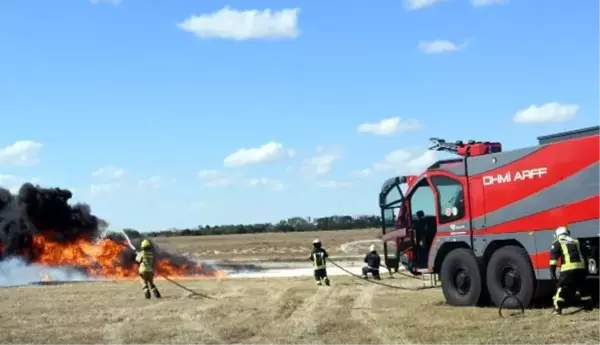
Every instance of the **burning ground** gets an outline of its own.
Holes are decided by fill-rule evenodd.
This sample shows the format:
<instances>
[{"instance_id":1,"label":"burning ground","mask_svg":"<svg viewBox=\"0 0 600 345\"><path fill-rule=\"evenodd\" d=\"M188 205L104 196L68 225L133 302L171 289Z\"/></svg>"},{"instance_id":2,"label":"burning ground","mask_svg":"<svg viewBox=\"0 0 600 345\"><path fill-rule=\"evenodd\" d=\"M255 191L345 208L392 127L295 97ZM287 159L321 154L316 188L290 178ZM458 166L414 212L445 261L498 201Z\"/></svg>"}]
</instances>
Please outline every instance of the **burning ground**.
<instances>
[{"instance_id":1,"label":"burning ground","mask_svg":"<svg viewBox=\"0 0 600 345\"><path fill-rule=\"evenodd\" d=\"M49 274L50 267L72 277L117 279L137 277L137 266L134 261L135 252L126 245L125 236L119 233L107 233L103 231L106 223L91 213L90 205L79 203L71 206L68 202L72 195L69 190L57 188L44 188L27 183L22 185L17 195L13 195L6 189L0 187L0 285L14 285L13 279L23 280L25 275L30 276L33 268L40 274L28 280L41 280L54 278L54 274ZM157 272L172 277L193 277L222 275L222 272L206 267L183 256L167 252L155 245L154 249L157 260ZM138 248L142 238L131 238L133 245Z\"/></svg>"}]
</instances>

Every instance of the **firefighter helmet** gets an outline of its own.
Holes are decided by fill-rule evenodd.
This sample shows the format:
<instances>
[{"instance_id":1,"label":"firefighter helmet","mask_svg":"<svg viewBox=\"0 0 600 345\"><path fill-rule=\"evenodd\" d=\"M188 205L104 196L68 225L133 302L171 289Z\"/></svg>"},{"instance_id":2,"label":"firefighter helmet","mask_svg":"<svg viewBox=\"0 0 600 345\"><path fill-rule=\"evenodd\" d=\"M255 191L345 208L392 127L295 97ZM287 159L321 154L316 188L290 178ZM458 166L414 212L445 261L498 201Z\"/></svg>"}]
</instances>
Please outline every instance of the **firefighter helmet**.
<instances>
[{"instance_id":1,"label":"firefighter helmet","mask_svg":"<svg viewBox=\"0 0 600 345\"><path fill-rule=\"evenodd\" d=\"M371 252L375 252L376 250L375 245L373 244L369 247L369 251Z\"/></svg>"},{"instance_id":2,"label":"firefighter helmet","mask_svg":"<svg viewBox=\"0 0 600 345\"><path fill-rule=\"evenodd\" d=\"M141 243L141 248L143 249L147 249L151 247L151 245L150 241L149 241L145 239Z\"/></svg>"},{"instance_id":3,"label":"firefighter helmet","mask_svg":"<svg viewBox=\"0 0 600 345\"><path fill-rule=\"evenodd\" d=\"M567 227L563 226L559 227L555 230L555 235L558 239L558 237L566 235L566 236L570 236L570 232Z\"/></svg>"}]
</instances>

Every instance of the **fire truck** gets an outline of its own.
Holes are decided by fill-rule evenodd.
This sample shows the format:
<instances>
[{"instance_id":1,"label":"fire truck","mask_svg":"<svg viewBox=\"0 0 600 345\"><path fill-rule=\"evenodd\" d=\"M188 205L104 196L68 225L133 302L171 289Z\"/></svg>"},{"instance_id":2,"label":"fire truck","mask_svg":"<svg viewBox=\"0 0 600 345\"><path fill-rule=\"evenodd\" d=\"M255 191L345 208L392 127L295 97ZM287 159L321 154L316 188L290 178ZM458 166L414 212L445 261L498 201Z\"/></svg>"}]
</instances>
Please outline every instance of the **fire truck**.
<instances>
[{"instance_id":1,"label":"fire truck","mask_svg":"<svg viewBox=\"0 0 600 345\"><path fill-rule=\"evenodd\" d=\"M554 289L549 272L549 251L556 227L567 226L589 254L587 265L592 284L597 284L598 274L599 212L599 175L599 126L539 137L539 145L506 151L499 142L459 141L453 143L433 137L431 150L449 152L459 157L437 161L420 175L396 176L384 182L379 197L382 221L382 235L386 267L397 270L401 265L414 275L427 274L438 274L446 303L457 306L471 306L491 302L498 306L505 300L504 308L528 307L538 298L545 297ZM518 297L506 299L509 294Z\"/></svg>"}]
</instances>

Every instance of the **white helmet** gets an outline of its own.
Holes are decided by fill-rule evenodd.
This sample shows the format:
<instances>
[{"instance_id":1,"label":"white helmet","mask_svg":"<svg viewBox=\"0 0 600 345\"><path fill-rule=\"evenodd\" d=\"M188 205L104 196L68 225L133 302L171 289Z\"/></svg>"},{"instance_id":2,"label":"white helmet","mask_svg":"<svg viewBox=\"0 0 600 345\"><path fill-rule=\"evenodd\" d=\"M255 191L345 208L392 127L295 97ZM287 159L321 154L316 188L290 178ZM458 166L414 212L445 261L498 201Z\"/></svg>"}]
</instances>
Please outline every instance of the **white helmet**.
<instances>
[{"instance_id":1,"label":"white helmet","mask_svg":"<svg viewBox=\"0 0 600 345\"><path fill-rule=\"evenodd\" d=\"M314 239L313 242L313 244L317 244L321 243L319 239Z\"/></svg>"},{"instance_id":2,"label":"white helmet","mask_svg":"<svg viewBox=\"0 0 600 345\"><path fill-rule=\"evenodd\" d=\"M561 236L569 235L569 230L564 226L560 226L562 227L558 227L555 231L555 235L557 238Z\"/></svg>"},{"instance_id":3,"label":"white helmet","mask_svg":"<svg viewBox=\"0 0 600 345\"><path fill-rule=\"evenodd\" d=\"M369 251L372 252L373 252L377 249L375 249L375 245L373 244L369 247Z\"/></svg>"}]
</instances>

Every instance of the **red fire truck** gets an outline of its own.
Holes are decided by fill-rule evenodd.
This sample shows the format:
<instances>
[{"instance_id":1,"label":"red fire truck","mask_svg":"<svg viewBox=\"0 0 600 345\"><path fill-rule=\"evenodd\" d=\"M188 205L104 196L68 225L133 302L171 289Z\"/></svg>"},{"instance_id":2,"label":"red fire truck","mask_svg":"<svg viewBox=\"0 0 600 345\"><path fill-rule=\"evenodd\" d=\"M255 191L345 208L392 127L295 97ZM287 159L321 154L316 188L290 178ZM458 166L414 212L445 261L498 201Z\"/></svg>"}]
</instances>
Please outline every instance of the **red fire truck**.
<instances>
[{"instance_id":1,"label":"red fire truck","mask_svg":"<svg viewBox=\"0 0 600 345\"><path fill-rule=\"evenodd\" d=\"M381 211L385 261L388 269L398 269L401 264L413 274L438 274L447 303L458 306L472 306L489 299L497 306L510 294L516 296L526 308L538 297L546 297L551 287L549 268L549 249L554 237L554 230L560 226L568 226L573 237L578 238L590 254L588 269L593 280L598 278L599 215L599 175L599 126L538 137L539 145L504 152L500 143L475 141L450 143L438 138L429 139L435 144L429 149L456 153L458 158L437 161L419 176L398 176L385 181L381 189L379 200ZM518 301L511 298L504 305L509 308L518 307Z\"/></svg>"}]
</instances>

